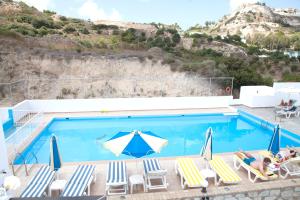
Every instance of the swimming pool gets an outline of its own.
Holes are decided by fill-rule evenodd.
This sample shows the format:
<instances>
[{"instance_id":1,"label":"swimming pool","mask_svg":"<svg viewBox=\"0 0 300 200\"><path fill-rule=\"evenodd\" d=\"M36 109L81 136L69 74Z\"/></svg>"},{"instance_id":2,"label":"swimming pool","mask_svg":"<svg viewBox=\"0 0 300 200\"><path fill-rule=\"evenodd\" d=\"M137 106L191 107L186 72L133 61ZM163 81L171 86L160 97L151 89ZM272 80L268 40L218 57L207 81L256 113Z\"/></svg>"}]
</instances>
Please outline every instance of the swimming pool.
<instances>
[{"instance_id":1,"label":"swimming pool","mask_svg":"<svg viewBox=\"0 0 300 200\"><path fill-rule=\"evenodd\" d=\"M248 150L253 150L266 149L271 138L274 125L242 111L238 111L240 113L228 115L220 113L212 114L169 115L155 116L134 116L112 117L78 118L54 118L47 126L22 153L25 158L30 152L34 152L38 159L38 163L49 163L49 139L52 134L57 135L59 148L63 162L93 161L102 160L129 159L129 156L123 155L117 157L108 150L103 147L103 143L117 133L121 131L130 131L135 130L150 131L164 138L168 139L168 145L162 149L161 154L153 154L148 157L165 157L191 155L198 155L204 143L206 129L212 126L213 132L213 152L215 153L239 151L239 149ZM282 129L281 140L281 146L286 148L286 145L293 146L300 146L300 136ZM22 159L17 159L14 163L19 164Z\"/></svg>"}]
</instances>

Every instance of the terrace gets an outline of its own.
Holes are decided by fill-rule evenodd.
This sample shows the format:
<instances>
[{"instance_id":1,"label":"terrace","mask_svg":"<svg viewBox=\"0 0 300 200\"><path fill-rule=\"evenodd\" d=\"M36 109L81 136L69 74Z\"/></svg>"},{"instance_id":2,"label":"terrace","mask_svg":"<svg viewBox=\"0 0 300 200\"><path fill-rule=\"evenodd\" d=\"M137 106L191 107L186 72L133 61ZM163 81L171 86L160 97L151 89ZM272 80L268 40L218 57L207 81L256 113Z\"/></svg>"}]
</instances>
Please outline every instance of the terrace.
<instances>
[{"instance_id":1,"label":"terrace","mask_svg":"<svg viewBox=\"0 0 300 200\"><path fill-rule=\"evenodd\" d=\"M16 121L20 122L20 127L16 133L12 133L12 137L5 140L0 137L0 146L7 147L3 152L7 152L7 158L1 157L0 163L1 169L12 168L8 164L7 160L13 160L16 152L22 152L27 145L43 130L52 119L58 117L94 117L140 115L178 114L209 113L232 113L239 109L245 111L271 123L276 124L280 124L282 128L300 135L300 117L294 117L287 119L284 117L275 118L274 107L279 104L281 99L291 98L291 96L276 91L275 87L295 87L296 84L289 84L283 85L279 84L275 84L273 88L265 87L245 87L241 89L241 94L240 99L233 100L232 96L189 97L175 98L153 98L149 99L145 98L135 99L102 99L80 100L27 100L7 109L11 109L14 115ZM187 189L183 190L180 185L180 179L175 173L174 167L175 157L159 158L163 169L167 169L167 180L169 185L167 190L150 191L146 193L140 188L134 190L134 194L128 194L124 196L107 196L108 199L196 199L203 197L209 197L209 199L292 199L296 199L300 197L300 179L294 176L286 179L278 179L271 181L252 183L248 180L248 176L245 170L235 170L242 179L242 182L236 185L227 185L215 186L212 179L208 179L209 185L207 189L207 193L202 193L200 189ZM91 188L91 195L97 196L105 194L105 180L108 161L103 159L102 161L97 161L83 162L96 165L96 181ZM16 174L21 180L21 186L14 193L15 196L19 196L26 186L29 181L35 174L39 168L40 164L34 164L29 171L29 175L27 177L24 167L15 166ZM143 173L142 159L131 159L126 160L128 176ZM59 173L59 178L68 180L79 163L70 163L64 163ZM191 155L199 169L205 168L205 161L198 155ZM229 165L233 168L232 153L222 153L220 154ZM292 98L298 99L300 94L292 94ZM258 156L257 151L253 151L252 153ZM57 192L54 196L58 196Z\"/></svg>"}]
</instances>

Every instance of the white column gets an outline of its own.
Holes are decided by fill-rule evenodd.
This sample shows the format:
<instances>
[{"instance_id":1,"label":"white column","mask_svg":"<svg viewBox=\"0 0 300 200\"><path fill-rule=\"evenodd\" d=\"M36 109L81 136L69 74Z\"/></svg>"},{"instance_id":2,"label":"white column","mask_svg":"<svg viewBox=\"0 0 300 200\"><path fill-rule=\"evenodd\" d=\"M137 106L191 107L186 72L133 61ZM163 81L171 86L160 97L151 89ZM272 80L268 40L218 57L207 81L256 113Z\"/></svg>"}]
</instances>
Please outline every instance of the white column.
<instances>
[{"instance_id":1,"label":"white column","mask_svg":"<svg viewBox=\"0 0 300 200\"><path fill-rule=\"evenodd\" d=\"M2 122L0 118L0 174L3 170L7 172L8 172L9 169L8 164L7 150L5 140L4 133L2 125Z\"/></svg>"}]
</instances>

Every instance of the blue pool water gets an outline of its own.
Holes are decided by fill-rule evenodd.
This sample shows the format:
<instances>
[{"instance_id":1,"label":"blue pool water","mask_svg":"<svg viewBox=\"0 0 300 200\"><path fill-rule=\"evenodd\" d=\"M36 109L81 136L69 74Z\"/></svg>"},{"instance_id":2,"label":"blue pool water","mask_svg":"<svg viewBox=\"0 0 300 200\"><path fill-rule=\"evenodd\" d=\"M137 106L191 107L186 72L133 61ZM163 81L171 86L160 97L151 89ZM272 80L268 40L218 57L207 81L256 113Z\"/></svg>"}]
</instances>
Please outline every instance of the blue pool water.
<instances>
[{"instance_id":1,"label":"blue pool water","mask_svg":"<svg viewBox=\"0 0 300 200\"><path fill-rule=\"evenodd\" d=\"M90 161L102 160L127 159L130 157L123 155L117 157L108 150L103 148L103 143L117 133L121 131L130 131L135 130L150 131L164 138L168 139L168 145L162 149L161 154L154 154L149 156L162 157L193 155L199 154L200 150L204 143L206 129L212 126L213 132L213 152L217 153L224 152L234 152L240 149L247 150L253 150L266 149L271 138L273 125L243 112L238 115L210 114L184 115L152 116L111 117L87 118L55 118L48 125L23 153L25 157L28 153L33 152L37 155L39 163L49 163L49 138L54 133L58 138L58 143L61 155L64 162ZM281 147L292 146L300 146L300 136L282 129L281 142ZM16 160L16 164L20 163L20 160Z\"/></svg>"}]
</instances>

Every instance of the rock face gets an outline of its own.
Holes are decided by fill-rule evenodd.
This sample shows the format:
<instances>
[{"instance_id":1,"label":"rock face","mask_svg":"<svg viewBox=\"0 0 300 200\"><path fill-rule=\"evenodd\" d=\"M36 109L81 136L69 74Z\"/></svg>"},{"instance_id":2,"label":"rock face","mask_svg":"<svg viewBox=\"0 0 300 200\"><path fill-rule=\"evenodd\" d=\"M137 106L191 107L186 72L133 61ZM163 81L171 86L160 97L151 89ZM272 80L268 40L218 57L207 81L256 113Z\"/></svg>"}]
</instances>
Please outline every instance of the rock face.
<instances>
[{"instance_id":1,"label":"rock face","mask_svg":"<svg viewBox=\"0 0 300 200\"><path fill-rule=\"evenodd\" d=\"M1 82L17 82L11 85L10 89L6 86L0 83L0 99L8 99L9 90L12 89L15 95L14 99L22 100L21 98L27 99L44 98L50 99L65 98L84 98L129 97L146 97L169 96L198 96L211 94L210 92L221 95L224 90L217 90L217 82L211 82L207 79L186 73L180 72L173 72L168 64L162 64L161 60L156 60L151 58L120 54L104 55L93 53L82 53L61 51L35 48L27 49L21 45L14 44L14 41L5 39L6 43L10 48L5 48L2 42L0 50L0 78Z\"/></svg>"},{"instance_id":2,"label":"rock face","mask_svg":"<svg viewBox=\"0 0 300 200\"><path fill-rule=\"evenodd\" d=\"M282 29L282 27L289 27L300 28L300 16L298 12L296 12L293 14L283 14L283 13L264 5L256 4L245 4L235 11L230 15L225 17L211 29L211 33L217 33L224 36L228 34L232 35L237 34L241 35L245 37L253 35L255 33L268 34L279 30L287 32L290 30L288 28Z\"/></svg>"}]
</instances>

